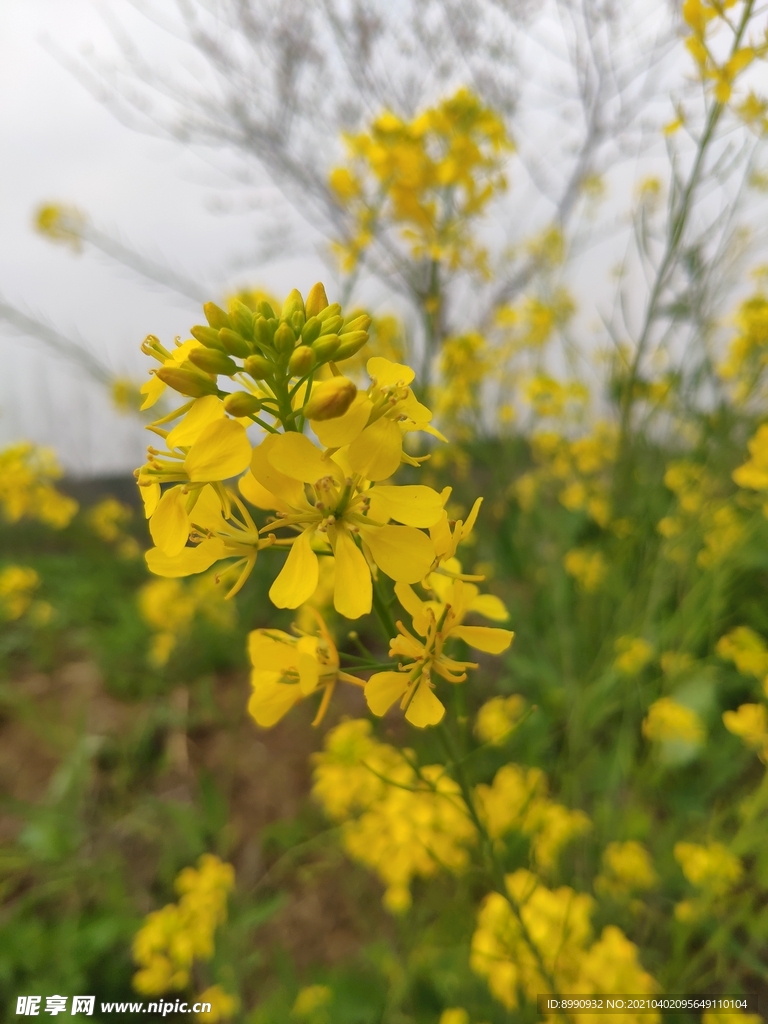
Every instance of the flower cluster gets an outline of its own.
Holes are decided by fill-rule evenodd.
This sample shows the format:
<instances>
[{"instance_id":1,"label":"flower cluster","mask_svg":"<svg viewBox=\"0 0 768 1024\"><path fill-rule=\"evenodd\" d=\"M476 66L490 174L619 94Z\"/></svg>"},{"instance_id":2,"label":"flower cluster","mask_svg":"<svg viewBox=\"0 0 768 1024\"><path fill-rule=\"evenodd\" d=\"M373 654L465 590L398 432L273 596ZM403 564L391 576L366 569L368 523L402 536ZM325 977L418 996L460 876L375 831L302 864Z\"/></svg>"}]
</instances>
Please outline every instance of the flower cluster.
<instances>
[{"instance_id":1,"label":"flower cluster","mask_svg":"<svg viewBox=\"0 0 768 1024\"><path fill-rule=\"evenodd\" d=\"M652 994L657 988L655 981L639 964L637 947L615 926L607 926L598 940L593 943L590 918L594 908L593 898L565 886L550 890L531 872L520 869L506 876L507 899L498 891L488 895L481 906L472 942L471 967L487 979L491 992L509 1011L518 1007L520 993L534 1003L537 995L547 993L588 995L595 993L621 993ZM658 1020L658 1015L637 1015L637 1022ZM605 1015L580 1014L590 1020L605 1020ZM625 1021L625 1015L614 1019Z\"/></svg>"},{"instance_id":2,"label":"flower cluster","mask_svg":"<svg viewBox=\"0 0 768 1024\"><path fill-rule=\"evenodd\" d=\"M411 903L410 884L414 877L429 878L444 868L458 873L469 864L468 847L476 842L476 834L458 787L442 765L415 766L414 753L377 742L372 736L371 724L366 720L345 721L327 734L323 752L315 755L313 794L330 818L342 823L342 842L348 854L376 872L385 885L384 904L393 914L407 910Z\"/></svg>"},{"instance_id":3,"label":"flower cluster","mask_svg":"<svg viewBox=\"0 0 768 1024\"><path fill-rule=\"evenodd\" d=\"M40 585L40 578L37 572L30 567L11 565L0 570L0 617L8 621L14 621L19 619L32 607L35 592Z\"/></svg>"},{"instance_id":4,"label":"flower cluster","mask_svg":"<svg viewBox=\"0 0 768 1024\"><path fill-rule=\"evenodd\" d=\"M719 492L719 484L704 465L687 460L681 460L668 464L663 483L677 496L676 514L664 516L657 525L657 530L667 541L665 554L671 561L685 563L693 550L697 550L696 563L704 569L719 563L743 541L745 532L741 514L729 498L724 498Z\"/></svg>"},{"instance_id":5,"label":"flower cluster","mask_svg":"<svg viewBox=\"0 0 768 1024\"><path fill-rule=\"evenodd\" d=\"M479 812L492 839L499 840L513 830L529 837L533 862L539 872L547 873L555 869L560 850L572 840L590 830L591 824L584 811L570 809L551 800L547 795L547 780L538 768L527 768L514 764L507 764L497 772L491 784L477 786L475 792Z\"/></svg>"},{"instance_id":6,"label":"flower cluster","mask_svg":"<svg viewBox=\"0 0 768 1024\"><path fill-rule=\"evenodd\" d=\"M602 895L607 895L617 900L627 899L632 893L652 889L658 884L659 879L648 851L642 844L635 840L621 841L611 841L603 852L602 863L602 873L595 878L595 891Z\"/></svg>"},{"instance_id":7,"label":"flower cluster","mask_svg":"<svg viewBox=\"0 0 768 1024\"><path fill-rule=\"evenodd\" d=\"M761 682L764 695L768 698L768 647L761 636L746 626L739 626L720 638L716 646L716 652L721 658L732 661L742 675L753 677ZM745 745L756 752L762 761L768 760L768 709L765 704L744 703L735 710L725 711L722 717L726 730L741 738Z\"/></svg>"},{"instance_id":8,"label":"flower cluster","mask_svg":"<svg viewBox=\"0 0 768 1024\"><path fill-rule=\"evenodd\" d=\"M139 968L133 979L134 988L142 994L156 995L173 990L182 990L189 985L193 963L197 960L210 960L214 952L214 934L218 926L226 920L228 895L234 887L234 872L232 867L210 853L199 858L197 869L188 866L176 877L175 888L180 897L179 901L149 914L133 940L133 958Z\"/></svg>"},{"instance_id":9,"label":"flower cluster","mask_svg":"<svg viewBox=\"0 0 768 1024\"><path fill-rule=\"evenodd\" d=\"M507 186L501 168L511 145L501 119L472 93L464 88L409 122L387 111L374 121L369 132L345 137L350 162L333 170L328 181L339 204L350 213L354 227L338 247L345 269L352 270L380 232L382 223L393 224L414 258L443 262L452 267L485 267L485 254L472 237L471 226L495 195Z\"/></svg>"},{"instance_id":10,"label":"flower cluster","mask_svg":"<svg viewBox=\"0 0 768 1024\"><path fill-rule=\"evenodd\" d=\"M735 83L756 58L765 57L766 45L744 46L736 45L725 60L718 58L712 43L713 37L720 29L733 27L727 12L729 8L737 7L738 0L726 0L722 2L715 0L685 0L682 7L682 15L690 31L686 41L686 46L697 65L703 81L711 86L715 101L719 104L727 104L730 100Z\"/></svg>"},{"instance_id":11,"label":"flower cluster","mask_svg":"<svg viewBox=\"0 0 768 1024\"><path fill-rule=\"evenodd\" d=\"M712 842L702 845L682 841L675 844L673 852L687 881L699 890L699 898L681 901L675 905L675 917L682 922L690 922L696 920L712 902L729 894L742 878L744 871L741 860L720 843Z\"/></svg>"},{"instance_id":12,"label":"flower cluster","mask_svg":"<svg viewBox=\"0 0 768 1024\"><path fill-rule=\"evenodd\" d=\"M52 483L63 475L52 451L37 446L30 442L20 442L0 451L0 508L6 520L14 524L23 518L35 519L55 529L62 529L68 525L78 509L77 502L59 492Z\"/></svg>"},{"instance_id":13,"label":"flower cluster","mask_svg":"<svg viewBox=\"0 0 768 1024\"><path fill-rule=\"evenodd\" d=\"M133 517L133 512L131 508L115 498L110 496L105 498L89 509L85 516L87 524L100 539L106 543L114 546L119 557L129 559L139 555L140 550L136 539L129 534L126 529Z\"/></svg>"}]
</instances>

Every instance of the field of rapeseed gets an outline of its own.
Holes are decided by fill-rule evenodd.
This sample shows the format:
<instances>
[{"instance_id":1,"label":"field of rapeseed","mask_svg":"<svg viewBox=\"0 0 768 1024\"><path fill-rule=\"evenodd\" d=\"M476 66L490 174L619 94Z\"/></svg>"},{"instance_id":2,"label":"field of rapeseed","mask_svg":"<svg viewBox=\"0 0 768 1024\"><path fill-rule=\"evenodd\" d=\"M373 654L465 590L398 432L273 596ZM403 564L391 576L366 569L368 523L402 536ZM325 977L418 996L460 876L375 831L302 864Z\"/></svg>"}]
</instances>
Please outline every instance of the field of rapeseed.
<instances>
[{"instance_id":1,"label":"field of rapeseed","mask_svg":"<svg viewBox=\"0 0 768 1024\"><path fill-rule=\"evenodd\" d=\"M763 14L752 1L685 0L685 44L703 92L699 123L681 109L666 136L688 133L693 155L674 167L665 204L660 181L644 181L635 209L640 258L651 282L639 329L606 324L609 346L578 332L577 303L560 274L567 242L555 223L524 254L532 287L514 302L501 293L491 315L451 332L446 313L457 281L495 275L480 229L490 202L508 186L505 169L514 147L503 121L466 87L408 121L384 111L366 131L346 137L347 156L327 181L350 230L337 238L337 257L351 280L368 257L388 261L421 315L417 343L403 324L329 298L322 283L279 300L255 291L209 302L176 346L150 335L143 344L151 374L138 389L151 440L134 489L104 495L70 494L52 454L22 443L0 453L0 765L4 795L0 813L0 993L9 1013L26 992L95 993L97 1020L102 1002L207 1002L200 1019L248 1024L498 1024L539 1020L659 1021L660 1013L572 1015L572 997L699 995L712 1003L673 1018L757 1023L768 1000L768 603L768 287L759 266L727 307L704 266L713 229L697 204L725 132L766 130L766 102L742 83L767 54ZM536 1010L542 995L563 999L564 1010ZM734 1009L717 1000L751 996Z\"/></svg>"}]
</instances>

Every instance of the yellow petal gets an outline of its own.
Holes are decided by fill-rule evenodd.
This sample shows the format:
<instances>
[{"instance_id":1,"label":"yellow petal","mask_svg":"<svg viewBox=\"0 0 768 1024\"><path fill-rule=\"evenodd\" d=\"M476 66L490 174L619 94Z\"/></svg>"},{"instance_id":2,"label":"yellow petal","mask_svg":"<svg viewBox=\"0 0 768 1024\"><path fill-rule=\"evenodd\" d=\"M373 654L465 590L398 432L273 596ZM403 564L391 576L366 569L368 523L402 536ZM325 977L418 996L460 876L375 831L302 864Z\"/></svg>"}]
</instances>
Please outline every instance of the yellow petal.
<instances>
[{"instance_id":1,"label":"yellow petal","mask_svg":"<svg viewBox=\"0 0 768 1024\"><path fill-rule=\"evenodd\" d=\"M430 536L434 544L437 555L442 556L452 549L453 539L447 514L445 511L435 525L429 528Z\"/></svg>"},{"instance_id":2,"label":"yellow petal","mask_svg":"<svg viewBox=\"0 0 768 1024\"><path fill-rule=\"evenodd\" d=\"M473 611L493 621L506 621L509 617L509 613L503 602L497 596L489 594L480 594L471 598L468 602L467 606L469 611Z\"/></svg>"},{"instance_id":3,"label":"yellow petal","mask_svg":"<svg viewBox=\"0 0 768 1024\"><path fill-rule=\"evenodd\" d=\"M158 482L154 481L148 484L140 485L139 490L143 502L146 519L149 519L154 512L161 496L161 488Z\"/></svg>"},{"instance_id":4,"label":"yellow petal","mask_svg":"<svg viewBox=\"0 0 768 1024\"><path fill-rule=\"evenodd\" d=\"M472 647L491 654L498 654L508 649L514 637L514 632L507 630L492 627L472 626L460 626L452 628L449 634L463 640Z\"/></svg>"},{"instance_id":5,"label":"yellow petal","mask_svg":"<svg viewBox=\"0 0 768 1024\"><path fill-rule=\"evenodd\" d=\"M296 608L310 598L317 588L319 572L318 558L311 546L311 530L305 530L294 542L281 571L271 586L269 593L270 600L277 608Z\"/></svg>"},{"instance_id":6,"label":"yellow petal","mask_svg":"<svg viewBox=\"0 0 768 1024\"><path fill-rule=\"evenodd\" d=\"M368 546L376 563L384 573L399 582L412 583L419 582L427 574L435 557L434 546L427 535L411 527L390 525L382 527L361 527L361 535Z\"/></svg>"},{"instance_id":7,"label":"yellow petal","mask_svg":"<svg viewBox=\"0 0 768 1024\"><path fill-rule=\"evenodd\" d=\"M402 453L402 432L397 423L386 417L382 417L367 427L349 447L348 459L355 472L359 473L368 480L377 481L386 479L393 475L400 465Z\"/></svg>"},{"instance_id":8,"label":"yellow petal","mask_svg":"<svg viewBox=\"0 0 768 1024\"><path fill-rule=\"evenodd\" d=\"M291 506L284 502L265 488L249 471L238 480L238 488L242 496L249 502L258 508L269 511L274 510L288 512L292 511Z\"/></svg>"},{"instance_id":9,"label":"yellow petal","mask_svg":"<svg viewBox=\"0 0 768 1024\"><path fill-rule=\"evenodd\" d=\"M383 507L387 513L387 517L412 527L431 527L438 523L443 515L445 502L442 496L432 488L422 485L395 486L391 485L378 485L369 491L373 501L374 496L378 507Z\"/></svg>"},{"instance_id":10,"label":"yellow petal","mask_svg":"<svg viewBox=\"0 0 768 1024\"><path fill-rule=\"evenodd\" d=\"M311 427L322 444L328 448L338 448L350 444L363 430L366 426L373 406L371 401L365 393L358 392L348 411L338 418L321 421L310 421Z\"/></svg>"},{"instance_id":11,"label":"yellow petal","mask_svg":"<svg viewBox=\"0 0 768 1024\"><path fill-rule=\"evenodd\" d=\"M170 432L166 440L169 447L190 446L197 440L205 427L217 420L226 418L223 402L215 395L209 395L196 400L192 406L182 419Z\"/></svg>"},{"instance_id":12,"label":"yellow petal","mask_svg":"<svg viewBox=\"0 0 768 1024\"><path fill-rule=\"evenodd\" d=\"M238 475L246 469L251 459L252 449L245 430L242 425L231 419L214 421L205 427L189 451L185 460L184 467L192 482L221 481Z\"/></svg>"},{"instance_id":13,"label":"yellow petal","mask_svg":"<svg viewBox=\"0 0 768 1024\"><path fill-rule=\"evenodd\" d=\"M217 531L224 525L223 512L219 496L213 487L206 485L201 490L193 508L189 515L190 521L196 526L206 530Z\"/></svg>"},{"instance_id":14,"label":"yellow petal","mask_svg":"<svg viewBox=\"0 0 768 1024\"><path fill-rule=\"evenodd\" d=\"M335 557L334 608L342 615L350 619L355 619L371 611L372 603L372 586L370 570L364 556L344 526L328 529Z\"/></svg>"},{"instance_id":15,"label":"yellow petal","mask_svg":"<svg viewBox=\"0 0 768 1024\"><path fill-rule=\"evenodd\" d=\"M408 681L408 674L392 671L384 671L372 675L365 686L364 693L368 706L372 713L378 716L383 716L396 701L400 699L407 689Z\"/></svg>"},{"instance_id":16,"label":"yellow petal","mask_svg":"<svg viewBox=\"0 0 768 1024\"><path fill-rule=\"evenodd\" d=\"M269 461L274 469L296 481L313 484L324 477L332 476L340 482L343 478L340 468L304 435L294 432L278 435L270 447L268 455Z\"/></svg>"},{"instance_id":17,"label":"yellow petal","mask_svg":"<svg viewBox=\"0 0 768 1024\"><path fill-rule=\"evenodd\" d=\"M297 668L298 660L298 654L294 638L280 630L254 630L248 636L248 651L250 660L254 669L274 672L280 675L288 670Z\"/></svg>"},{"instance_id":18,"label":"yellow petal","mask_svg":"<svg viewBox=\"0 0 768 1024\"><path fill-rule=\"evenodd\" d=\"M153 574L168 578L177 578L199 573L208 569L217 561L228 556L224 542L217 538L211 538L194 547L186 547L179 553L173 556L169 556L157 548L151 549L144 554L148 567Z\"/></svg>"},{"instance_id":19,"label":"yellow petal","mask_svg":"<svg viewBox=\"0 0 768 1024\"><path fill-rule=\"evenodd\" d=\"M153 373L148 381L143 384L140 389L140 393L146 396L143 403L140 408L140 412L150 408L159 400L165 390L166 386L164 382Z\"/></svg>"},{"instance_id":20,"label":"yellow petal","mask_svg":"<svg viewBox=\"0 0 768 1024\"><path fill-rule=\"evenodd\" d=\"M399 602L412 618L422 614L424 607L424 602L420 599L411 586L405 583L396 583L394 589Z\"/></svg>"},{"instance_id":21,"label":"yellow petal","mask_svg":"<svg viewBox=\"0 0 768 1024\"><path fill-rule=\"evenodd\" d=\"M393 362L383 357L371 357L367 363L367 371L370 377L379 387L398 384L409 385L415 377L415 372L411 367Z\"/></svg>"},{"instance_id":22,"label":"yellow petal","mask_svg":"<svg viewBox=\"0 0 768 1024\"><path fill-rule=\"evenodd\" d=\"M293 706L301 700L302 695L299 686L295 684L287 684L278 682L274 673L262 672L255 670L252 674L253 691L248 704L248 710L251 715L260 726L268 728L274 725L290 711Z\"/></svg>"},{"instance_id":23,"label":"yellow petal","mask_svg":"<svg viewBox=\"0 0 768 1024\"><path fill-rule=\"evenodd\" d=\"M418 684L417 690L406 711L405 718L413 725L420 728L438 724L445 714L445 708L441 701L437 698L427 680L423 678Z\"/></svg>"},{"instance_id":24,"label":"yellow petal","mask_svg":"<svg viewBox=\"0 0 768 1024\"><path fill-rule=\"evenodd\" d=\"M273 494L284 503L285 507L273 506L282 511L299 508L305 510L310 507L304 494L304 489L301 483L275 468L269 458L271 452L275 445L279 443L281 435L268 435L253 451L251 459L251 471L255 479L269 492Z\"/></svg>"},{"instance_id":25,"label":"yellow petal","mask_svg":"<svg viewBox=\"0 0 768 1024\"><path fill-rule=\"evenodd\" d=\"M306 652L299 652L298 669L299 673L300 687L303 695L309 695L315 690L318 684L320 676L319 671L319 665L317 658Z\"/></svg>"},{"instance_id":26,"label":"yellow petal","mask_svg":"<svg viewBox=\"0 0 768 1024\"><path fill-rule=\"evenodd\" d=\"M189 538L190 521L185 509L187 497L181 484L167 489L161 497L149 523L150 534L157 548L170 557L179 553L186 545Z\"/></svg>"}]
</instances>

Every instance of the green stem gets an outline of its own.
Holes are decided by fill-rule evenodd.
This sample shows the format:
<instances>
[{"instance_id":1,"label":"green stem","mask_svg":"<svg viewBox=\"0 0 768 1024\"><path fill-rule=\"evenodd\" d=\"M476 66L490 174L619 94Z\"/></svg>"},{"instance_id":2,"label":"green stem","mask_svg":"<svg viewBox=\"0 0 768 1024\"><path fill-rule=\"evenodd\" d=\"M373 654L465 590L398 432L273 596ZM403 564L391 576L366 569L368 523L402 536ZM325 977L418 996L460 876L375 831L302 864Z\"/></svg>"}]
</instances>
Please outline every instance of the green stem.
<instances>
[{"instance_id":1,"label":"green stem","mask_svg":"<svg viewBox=\"0 0 768 1024\"><path fill-rule=\"evenodd\" d=\"M381 591L381 585L379 580L373 580L373 608L376 614L386 638L387 642L397 635L397 629L388 606Z\"/></svg>"}]
</instances>

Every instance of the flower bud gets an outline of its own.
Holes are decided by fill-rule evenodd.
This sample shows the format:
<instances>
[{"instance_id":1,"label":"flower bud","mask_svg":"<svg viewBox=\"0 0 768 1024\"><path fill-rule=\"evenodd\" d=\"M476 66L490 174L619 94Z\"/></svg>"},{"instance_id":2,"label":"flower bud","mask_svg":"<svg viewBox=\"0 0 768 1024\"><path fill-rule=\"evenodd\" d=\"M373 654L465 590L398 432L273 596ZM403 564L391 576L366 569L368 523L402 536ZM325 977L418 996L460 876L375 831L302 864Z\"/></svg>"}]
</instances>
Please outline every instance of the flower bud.
<instances>
[{"instance_id":1,"label":"flower bud","mask_svg":"<svg viewBox=\"0 0 768 1024\"><path fill-rule=\"evenodd\" d=\"M288 369L292 375L303 376L310 371L315 364L315 354L311 348L305 345L296 348L290 356L288 364Z\"/></svg>"},{"instance_id":2,"label":"flower bud","mask_svg":"<svg viewBox=\"0 0 768 1024\"><path fill-rule=\"evenodd\" d=\"M223 352L215 349L195 348L189 353L189 360L197 367L206 373L219 374L231 376L238 372L238 367L230 357Z\"/></svg>"},{"instance_id":3,"label":"flower bud","mask_svg":"<svg viewBox=\"0 0 768 1024\"><path fill-rule=\"evenodd\" d=\"M227 413L237 418L250 416L256 414L262 407L260 401L253 395L243 391L230 394L224 400L224 407Z\"/></svg>"},{"instance_id":4,"label":"flower bud","mask_svg":"<svg viewBox=\"0 0 768 1024\"><path fill-rule=\"evenodd\" d=\"M315 316L306 321L305 325L301 332L303 342L308 345L312 344L319 335L322 324L320 320Z\"/></svg>"},{"instance_id":5,"label":"flower bud","mask_svg":"<svg viewBox=\"0 0 768 1024\"><path fill-rule=\"evenodd\" d=\"M289 321L295 312L300 311L303 315L305 311L303 299L298 289L293 289L287 297L282 307L281 316L281 320Z\"/></svg>"},{"instance_id":6,"label":"flower bud","mask_svg":"<svg viewBox=\"0 0 768 1024\"><path fill-rule=\"evenodd\" d=\"M321 331L321 335L336 334L343 323L343 318L337 315L337 316L330 317L322 323Z\"/></svg>"},{"instance_id":7,"label":"flower bud","mask_svg":"<svg viewBox=\"0 0 768 1024\"><path fill-rule=\"evenodd\" d=\"M273 309L267 301L260 301L257 305L257 312L261 314L261 316L268 320L275 319L275 314Z\"/></svg>"},{"instance_id":8,"label":"flower bud","mask_svg":"<svg viewBox=\"0 0 768 1024\"><path fill-rule=\"evenodd\" d=\"M351 332L360 331L367 331L372 322L371 317L365 314L362 314L345 323L342 329L339 333L343 336Z\"/></svg>"},{"instance_id":9,"label":"flower bud","mask_svg":"<svg viewBox=\"0 0 768 1024\"><path fill-rule=\"evenodd\" d=\"M260 355L251 355L244 361L244 369L253 379L258 380L264 379L271 374L272 367L269 361L264 357Z\"/></svg>"},{"instance_id":10,"label":"flower bud","mask_svg":"<svg viewBox=\"0 0 768 1024\"><path fill-rule=\"evenodd\" d=\"M170 366L162 367L156 371L157 376L168 386L187 397L196 398L218 393L218 388L215 381L196 370Z\"/></svg>"},{"instance_id":11,"label":"flower bud","mask_svg":"<svg viewBox=\"0 0 768 1024\"><path fill-rule=\"evenodd\" d=\"M305 417L311 420L322 421L336 418L344 414L349 408L357 393L357 389L354 382L342 376L337 376L315 385L308 402L303 410Z\"/></svg>"},{"instance_id":12,"label":"flower bud","mask_svg":"<svg viewBox=\"0 0 768 1024\"><path fill-rule=\"evenodd\" d=\"M334 355L336 361L349 358L358 352L368 342L368 335L367 331L361 330L359 331L351 332L340 337L340 344Z\"/></svg>"},{"instance_id":13,"label":"flower bud","mask_svg":"<svg viewBox=\"0 0 768 1024\"><path fill-rule=\"evenodd\" d=\"M310 318L315 316L328 306L328 301L324 287L322 283L317 282L310 290L307 296L305 307L306 317Z\"/></svg>"},{"instance_id":14,"label":"flower bud","mask_svg":"<svg viewBox=\"0 0 768 1024\"><path fill-rule=\"evenodd\" d=\"M224 349L230 354L240 358L245 358L252 353L252 347L246 339L241 334L227 328L222 328L219 332L219 337Z\"/></svg>"},{"instance_id":15,"label":"flower bud","mask_svg":"<svg viewBox=\"0 0 768 1024\"><path fill-rule=\"evenodd\" d=\"M245 304L238 300L234 300L229 315L233 328L245 338L250 339L253 337L253 324L254 316L252 312Z\"/></svg>"},{"instance_id":16,"label":"flower bud","mask_svg":"<svg viewBox=\"0 0 768 1024\"><path fill-rule=\"evenodd\" d=\"M274 336L277 325L277 321L274 318L266 319L261 318L254 321L254 334L255 338L262 346L271 348L273 343Z\"/></svg>"},{"instance_id":17,"label":"flower bud","mask_svg":"<svg viewBox=\"0 0 768 1024\"><path fill-rule=\"evenodd\" d=\"M317 315L320 320L324 323L329 317L338 316L341 312L341 305L335 302L334 304L327 306L323 309Z\"/></svg>"},{"instance_id":18,"label":"flower bud","mask_svg":"<svg viewBox=\"0 0 768 1024\"><path fill-rule=\"evenodd\" d=\"M292 351L296 342L296 336L291 328L287 323L283 322L278 327L274 336L274 346L277 352L281 354L285 354Z\"/></svg>"},{"instance_id":19,"label":"flower bud","mask_svg":"<svg viewBox=\"0 0 768 1024\"><path fill-rule=\"evenodd\" d=\"M298 310L289 318L289 322L296 335L300 335L306 321L306 318L303 311Z\"/></svg>"},{"instance_id":20,"label":"flower bud","mask_svg":"<svg viewBox=\"0 0 768 1024\"><path fill-rule=\"evenodd\" d=\"M212 302L206 302L203 307L204 312L210 326L218 330L224 327L232 328L230 319L226 312Z\"/></svg>"},{"instance_id":21,"label":"flower bud","mask_svg":"<svg viewBox=\"0 0 768 1024\"><path fill-rule=\"evenodd\" d=\"M340 345L340 337L334 334L321 337L312 345L312 350L319 364L332 357Z\"/></svg>"},{"instance_id":22,"label":"flower bud","mask_svg":"<svg viewBox=\"0 0 768 1024\"><path fill-rule=\"evenodd\" d=\"M219 336L218 330L208 326L197 325L192 327L190 332L193 338L194 338L207 348L223 350L223 346Z\"/></svg>"}]
</instances>

